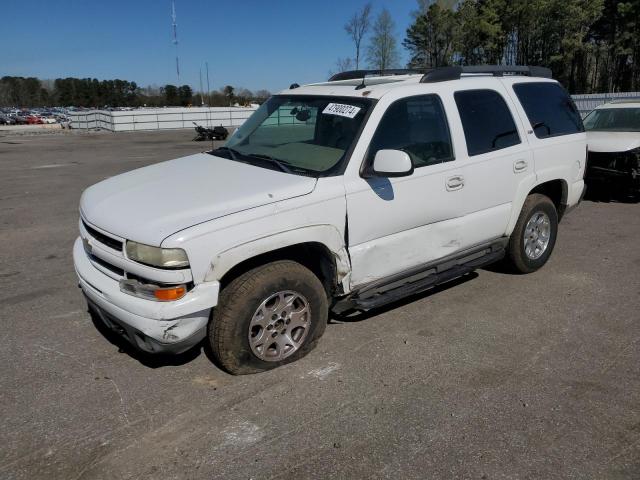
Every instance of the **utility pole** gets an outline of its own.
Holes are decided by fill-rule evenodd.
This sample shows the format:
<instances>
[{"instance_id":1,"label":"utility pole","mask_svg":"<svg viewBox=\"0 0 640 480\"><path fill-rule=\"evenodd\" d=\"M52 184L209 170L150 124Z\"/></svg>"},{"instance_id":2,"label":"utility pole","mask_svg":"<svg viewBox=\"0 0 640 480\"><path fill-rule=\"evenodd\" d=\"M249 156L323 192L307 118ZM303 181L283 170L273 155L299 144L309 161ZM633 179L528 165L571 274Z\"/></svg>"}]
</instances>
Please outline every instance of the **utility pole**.
<instances>
[{"instance_id":1,"label":"utility pole","mask_svg":"<svg viewBox=\"0 0 640 480\"><path fill-rule=\"evenodd\" d=\"M180 73L179 66L178 49L177 30L176 15L175 4L175 0L172 0L172 24L173 38L172 42L175 46L176 56L176 67L177 79L178 87L180 84Z\"/></svg>"},{"instance_id":2,"label":"utility pole","mask_svg":"<svg viewBox=\"0 0 640 480\"><path fill-rule=\"evenodd\" d=\"M210 89L209 77L209 73L208 62L205 62L206 68L206 74L207 86L207 90L208 100L209 106L211 106Z\"/></svg>"},{"instance_id":3,"label":"utility pole","mask_svg":"<svg viewBox=\"0 0 640 480\"><path fill-rule=\"evenodd\" d=\"M204 106L203 92L202 75L202 70L200 67L199 73L200 91L201 102L201 106Z\"/></svg>"}]
</instances>

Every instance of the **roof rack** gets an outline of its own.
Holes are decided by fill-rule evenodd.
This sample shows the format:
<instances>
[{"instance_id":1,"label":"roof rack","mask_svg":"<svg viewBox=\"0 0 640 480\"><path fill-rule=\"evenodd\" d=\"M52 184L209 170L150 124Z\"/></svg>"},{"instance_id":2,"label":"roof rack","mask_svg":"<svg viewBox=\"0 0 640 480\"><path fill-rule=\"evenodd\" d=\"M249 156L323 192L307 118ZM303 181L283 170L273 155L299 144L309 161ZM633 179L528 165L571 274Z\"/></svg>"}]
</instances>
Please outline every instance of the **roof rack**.
<instances>
[{"instance_id":1,"label":"roof rack","mask_svg":"<svg viewBox=\"0 0 640 480\"><path fill-rule=\"evenodd\" d=\"M356 70L340 72L331 76L328 81L330 82L344 80L362 79L368 76L387 76L398 75L421 74L425 73L425 69L386 69L382 70Z\"/></svg>"},{"instance_id":2,"label":"roof rack","mask_svg":"<svg viewBox=\"0 0 640 480\"><path fill-rule=\"evenodd\" d=\"M425 73L419 83L432 83L444 81L460 79L462 74L490 74L494 76L502 76L506 74L511 74L535 77L552 78L552 71L546 67L534 66L502 65L479 65L475 66L455 66L441 67L430 70Z\"/></svg>"}]
</instances>

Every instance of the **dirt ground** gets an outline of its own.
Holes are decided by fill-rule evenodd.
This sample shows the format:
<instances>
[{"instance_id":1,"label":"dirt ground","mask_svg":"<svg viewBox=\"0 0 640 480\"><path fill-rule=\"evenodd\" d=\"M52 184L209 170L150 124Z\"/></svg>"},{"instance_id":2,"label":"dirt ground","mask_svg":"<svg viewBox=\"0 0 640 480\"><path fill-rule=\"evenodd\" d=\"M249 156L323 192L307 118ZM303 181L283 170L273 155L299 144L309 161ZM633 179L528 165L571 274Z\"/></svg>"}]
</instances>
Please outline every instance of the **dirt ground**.
<instances>
[{"instance_id":1,"label":"dirt ground","mask_svg":"<svg viewBox=\"0 0 640 480\"><path fill-rule=\"evenodd\" d=\"M3 366L0 394L0 479L24 479L344 479L636 479L640 477L640 205L586 201L562 221L554 255L542 271L520 277L483 269L447 286L350 321L331 323L316 350L299 362L260 375L233 377L216 368L202 347L178 357L144 357L120 346L114 339L105 337L92 323L76 281L70 254L77 233L78 203L82 189L105 178L138 167L206 149L208 144L191 142L192 131L117 134L93 133L22 135L0 131L0 325L0 360Z\"/></svg>"}]
</instances>

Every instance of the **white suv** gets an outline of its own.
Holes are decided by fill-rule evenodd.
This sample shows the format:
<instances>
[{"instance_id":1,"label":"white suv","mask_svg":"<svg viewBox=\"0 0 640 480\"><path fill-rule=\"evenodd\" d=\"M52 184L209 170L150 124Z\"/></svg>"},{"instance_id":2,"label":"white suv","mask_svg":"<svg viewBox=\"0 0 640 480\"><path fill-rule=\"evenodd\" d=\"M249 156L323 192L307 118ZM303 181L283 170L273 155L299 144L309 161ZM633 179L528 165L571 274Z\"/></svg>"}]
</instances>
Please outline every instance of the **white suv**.
<instances>
[{"instance_id":1,"label":"white suv","mask_svg":"<svg viewBox=\"0 0 640 480\"><path fill-rule=\"evenodd\" d=\"M330 313L343 315L366 310L431 287L503 258L516 272L532 272L546 264L556 241L558 220L583 197L586 144L582 121L571 99L545 68L533 67L448 67L423 73L408 71L342 73L323 83L292 87L268 99L221 148L146 167L111 178L86 189L80 203L80 236L74 246L74 261L81 287L93 312L107 325L143 351L180 353L206 339L220 365L235 374L266 370L300 358L312 348L323 333Z\"/></svg>"}]
</instances>

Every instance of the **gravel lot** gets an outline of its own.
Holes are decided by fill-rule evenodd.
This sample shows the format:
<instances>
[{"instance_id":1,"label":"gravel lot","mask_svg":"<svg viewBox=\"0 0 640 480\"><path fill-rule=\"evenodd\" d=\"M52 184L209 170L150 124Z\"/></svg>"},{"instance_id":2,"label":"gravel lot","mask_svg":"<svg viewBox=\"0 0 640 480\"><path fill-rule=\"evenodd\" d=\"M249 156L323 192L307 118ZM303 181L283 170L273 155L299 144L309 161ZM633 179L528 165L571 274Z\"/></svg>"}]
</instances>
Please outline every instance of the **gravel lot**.
<instances>
[{"instance_id":1,"label":"gravel lot","mask_svg":"<svg viewBox=\"0 0 640 480\"><path fill-rule=\"evenodd\" d=\"M205 149L207 144L191 142L192 131L118 134L98 133L19 135L0 131L0 262L0 360L3 366L0 394L0 479L270 479L274 478L513 479L633 479L640 479L640 205L586 201L562 222L556 249L548 265L536 274L517 276L482 270L450 286L397 304L354 321L330 324L318 348L300 362L258 376L230 377L212 364L203 348L179 357L149 358L125 350L99 332L90 319L76 281L71 258L72 243L77 234L78 201L83 188L117 173Z\"/></svg>"}]
</instances>

